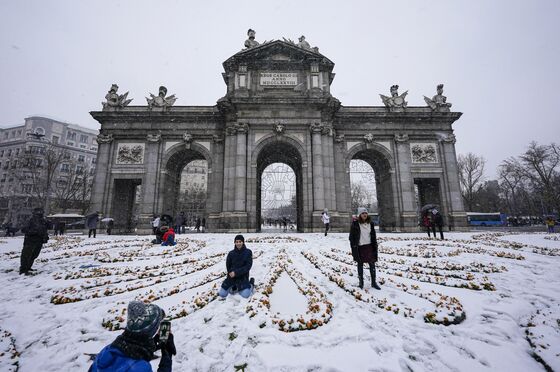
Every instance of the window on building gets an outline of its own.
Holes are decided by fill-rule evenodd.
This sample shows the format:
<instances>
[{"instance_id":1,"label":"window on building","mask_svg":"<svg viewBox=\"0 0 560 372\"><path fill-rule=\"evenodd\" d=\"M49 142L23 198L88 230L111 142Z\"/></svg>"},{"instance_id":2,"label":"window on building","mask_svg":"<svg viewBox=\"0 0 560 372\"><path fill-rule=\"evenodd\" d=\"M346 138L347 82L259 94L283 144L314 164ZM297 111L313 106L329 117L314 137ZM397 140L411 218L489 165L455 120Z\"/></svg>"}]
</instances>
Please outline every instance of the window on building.
<instances>
[{"instance_id":1,"label":"window on building","mask_svg":"<svg viewBox=\"0 0 560 372\"><path fill-rule=\"evenodd\" d=\"M92 151L97 152L97 147L92 146L91 149Z\"/></svg>"},{"instance_id":2,"label":"window on building","mask_svg":"<svg viewBox=\"0 0 560 372\"><path fill-rule=\"evenodd\" d=\"M12 149L9 149L7 155L9 158L12 154Z\"/></svg>"},{"instance_id":3,"label":"window on building","mask_svg":"<svg viewBox=\"0 0 560 372\"><path fill-rule=\"evenodd\" d=\"M0 157L4 157L4 150L0 150Z\"/></svg>"},{"instance_id":4,"label":"window on building","mask_svg":"<svg viewBox=\"0 0 560 372\"><path fill-rule=\"evenodd\" d=\"M80 165L77 165L76 168L76 173L78 174L82 174L84 170L84 167Z\"/></svg>"},{"instance_id":5,"label":"window on building","mask_svg":"<svg viewBox=\"0 0 560 372\"><path fill-rule=\"evenodd\" d=\"M52 143L54 144L58 144L59 142L59 137L57 136L52 136Z\"/></svg>"},{"instance_id":6,"label":"window on building","mask_svg":"<svg viewBox=\"0 0 560 372\"><path fill-rule=\"evenodd\" d=\"M71 157L70 153L66 152L64 154L64 159L70 159Z\"/></svg>"},{"instance_id":7,"label":"window on building","mask_svg":"<svg viewBox=\"0 0 560 372\"><path fill-rule=\"evenodd\" d=\"M70 170L70 165L68 164L62 164L61 167L61 172L69 172Z\"/></svg>"},{"instance_id":8,"label":"window on building","mask_svg":"<svg viewBox=\"0 0 560 372\"><path fill-rule=\"evenodd\" d=\"M20 152L20 148L17 148L15 152L15 155L18 156Z\"/></svg>"},{"instance_id":9,"label":"window on building","mask_svg":"<svg viewBox=\"0 0 560 372\"><path fill-rule=\"evenodd\" d=\"M85 156L83 155L79 155L78 158L78 162L84 162L85 160Z\"/></svg>"},{"instance_id":10,"label":"window on building","mask_svg":"<svg viewBox=\"0 0 560 372\"><path fill-rule=\"evenodd\" d=\"M37 167L42 167L43 165L43 159L35 159L35 163Z\"/></svg>"},{"instance_id":11,"label":"window on building","mask_svg":"<svg viewBox=\"0 0 560 372\"><path fill-rule=\"evenodd\" d=\"M20 136L21 136L22 132L22 130L17 130L17 135Z\"/></svg>"},{"instance_id":12,"label":"window on building","mask_svg":"<svg viewBox=\"0 0 560 372\"><path fill-rule=\"evenodd\" d=\"M92 164L96 164L96 157L93 157L92 160Z\"/></svg>"},{"instance_id":13,"label":"window on building","mask_svg":"<svg viewBox=\"0 0 560 372\"><path fill-rule=\"evenodd\" d=\"M81 135L80 138L80 142L83 143L88 143L88 139L89 139L87 135Z\"/></svg>"},{"instance_id":14,"label":"window on building","mask_svg":"<svg viewBox=\"0 0 560 372\"><path fill-rule=\"evenodd\" d=\"M67 144L69 146L74 146L74 142L70 141L68 141Z\"/></svg>"}]
</instances>

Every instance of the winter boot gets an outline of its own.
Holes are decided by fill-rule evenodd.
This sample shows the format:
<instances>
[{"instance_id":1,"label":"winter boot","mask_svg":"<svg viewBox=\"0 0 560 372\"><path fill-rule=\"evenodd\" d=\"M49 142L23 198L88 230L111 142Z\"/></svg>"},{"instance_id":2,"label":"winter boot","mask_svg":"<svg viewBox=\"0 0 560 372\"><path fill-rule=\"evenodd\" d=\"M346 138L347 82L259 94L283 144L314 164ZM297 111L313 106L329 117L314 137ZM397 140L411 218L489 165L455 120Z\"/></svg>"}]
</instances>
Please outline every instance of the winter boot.
<instances>
[{"instance_id":1,"label":"winter boot","mask_svg":"<svg viewBox=\"0 0 560 372\"><path fill-rule=\"evenodd\" d=\"M377 290L381 290L381 289L376 282L376 270L374 264L372 263L369 268L370 269L371 281L371 287Z\"/></svg>"},{"instance_id":2,"label":"winter boot","mask_svg":"<svg viewBox=\"0 0 560 372\"><path fill-rule=\"evenodd\" d=\"M364 285L363 272L363 265L360 261L358 264L358 271L359 285L358 285L360 289L363 289Z\"/></svg>"}]
</instances>

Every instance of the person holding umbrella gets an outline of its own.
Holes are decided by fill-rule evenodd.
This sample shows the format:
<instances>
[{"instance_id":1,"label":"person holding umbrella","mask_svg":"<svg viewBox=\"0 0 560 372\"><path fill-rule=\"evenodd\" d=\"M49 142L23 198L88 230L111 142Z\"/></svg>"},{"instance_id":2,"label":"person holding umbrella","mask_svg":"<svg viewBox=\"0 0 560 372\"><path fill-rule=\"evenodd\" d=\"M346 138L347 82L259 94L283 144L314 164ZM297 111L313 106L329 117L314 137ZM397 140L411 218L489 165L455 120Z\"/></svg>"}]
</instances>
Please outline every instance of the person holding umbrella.
<instances>
[{"instance_id":1,"label":"person holding umbrella","mask_svg":"<svg viewBox=\"0 0 560 372\"><path fill-rule=\"evenodd\" d=\"M110 217L106 217L100 220L105 223L106 223L106 231L107 235L111 235L112 228L114 227L114 219Z\"/></svg>"}]
</instances>

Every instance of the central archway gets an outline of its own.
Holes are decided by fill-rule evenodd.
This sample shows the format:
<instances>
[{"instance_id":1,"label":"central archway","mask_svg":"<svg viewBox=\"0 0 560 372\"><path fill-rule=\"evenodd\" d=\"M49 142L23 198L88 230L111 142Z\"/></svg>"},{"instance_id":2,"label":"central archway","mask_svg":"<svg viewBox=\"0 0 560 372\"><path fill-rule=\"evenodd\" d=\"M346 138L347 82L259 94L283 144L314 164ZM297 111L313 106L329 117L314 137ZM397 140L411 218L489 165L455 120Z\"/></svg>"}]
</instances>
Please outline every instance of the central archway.
<instances>
[{"instance_id":1,"label":"central archway","mask_svg":"<svg viewBox=\"0 0 560 372\"><path fill-rule=\"evenodd\" d=\"M257 232L261 230L262 220L262 178L264 170L269 166L275 163L280 163L285 164L295 173L295 184L296 188L295 197L296 206L295 221L298 232L304 232L303 191L303 160L301 154L296 145L286 140L270 139L257 148L258 154L256 157L256 174L255 203L256 209L255 213L256 221L255 227Z\"/></svg>"}]
</instances>

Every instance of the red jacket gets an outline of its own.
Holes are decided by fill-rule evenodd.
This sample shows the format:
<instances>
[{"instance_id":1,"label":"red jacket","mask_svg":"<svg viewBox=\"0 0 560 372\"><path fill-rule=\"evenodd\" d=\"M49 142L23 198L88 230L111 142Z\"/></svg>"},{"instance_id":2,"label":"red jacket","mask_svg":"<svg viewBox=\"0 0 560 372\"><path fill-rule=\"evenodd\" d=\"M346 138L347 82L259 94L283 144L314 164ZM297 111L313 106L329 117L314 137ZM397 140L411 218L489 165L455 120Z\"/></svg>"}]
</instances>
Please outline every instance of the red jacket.
<instances>
[{"instance_id":1,"label":"red jacket","mask_svg":"<svg viewBox=\"0 0 560 372\"><path fill-rule=\"evenodd\" d=\"M171 236L174 242L175 236L175 234L173 228L169 228L167 231L163 236L162 241L168 241L169 237Z\"/></svg>"}]
</instances>

